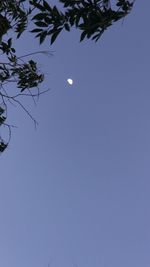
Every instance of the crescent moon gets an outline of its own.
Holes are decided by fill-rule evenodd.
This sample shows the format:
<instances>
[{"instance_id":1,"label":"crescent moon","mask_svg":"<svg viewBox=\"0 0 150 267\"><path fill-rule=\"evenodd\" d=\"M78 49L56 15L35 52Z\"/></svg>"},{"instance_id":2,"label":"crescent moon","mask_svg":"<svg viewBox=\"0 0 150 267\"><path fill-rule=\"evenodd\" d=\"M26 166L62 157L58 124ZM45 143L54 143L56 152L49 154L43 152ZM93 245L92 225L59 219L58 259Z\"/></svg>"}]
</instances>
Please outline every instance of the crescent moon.
<instances>
[{"instance_id":1,"label":"crescent moon","mask_svg":"<svg viewBox=\"0 0 150 267\"><path fill-rule=\"evenodd\" d=\"M68 78L67 81L70 85L73 85L73 80L70 78Z\"/></svg>"}]
</instances>

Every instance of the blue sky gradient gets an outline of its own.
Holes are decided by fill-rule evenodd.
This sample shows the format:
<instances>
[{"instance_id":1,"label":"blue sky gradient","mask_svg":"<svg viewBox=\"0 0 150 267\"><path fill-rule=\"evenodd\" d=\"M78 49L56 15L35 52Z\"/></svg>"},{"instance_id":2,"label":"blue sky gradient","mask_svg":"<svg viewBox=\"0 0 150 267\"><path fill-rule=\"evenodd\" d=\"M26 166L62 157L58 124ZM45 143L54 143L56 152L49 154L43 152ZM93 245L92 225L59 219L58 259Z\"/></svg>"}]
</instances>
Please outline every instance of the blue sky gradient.
<instances>
[{"instance_id":1,"label":"blue sky gradient","mask_svg":"<svg viewBox=\"0 0 150 267\"><path fill-rule=\"evenodd\" d=\"M39 124L36 131L32 122L22 110L13 107L9 109L9 122L17 125L19 129L13 129L11 141L7 150L0 158L0 267L49 267L73 267L150 267L150 211L149 207L150 199L150 54L149 19L150 1L136 1L133 12L123 21L110 28L96 44L90 41L79 43L79 33L75 31L63 34L51 48L48 41L39 49L53 51L53 57L38 56L39 66L46 74L44 89L51 88L50 92L41 96L36 109L30 99L25 99L25 105L37 120ZM39 50L38 43L26 34L17 46L20 55L29 52ZM74 81L73 86L69 86L66 81L71 76Z\"/></svg>"}]
</instances>

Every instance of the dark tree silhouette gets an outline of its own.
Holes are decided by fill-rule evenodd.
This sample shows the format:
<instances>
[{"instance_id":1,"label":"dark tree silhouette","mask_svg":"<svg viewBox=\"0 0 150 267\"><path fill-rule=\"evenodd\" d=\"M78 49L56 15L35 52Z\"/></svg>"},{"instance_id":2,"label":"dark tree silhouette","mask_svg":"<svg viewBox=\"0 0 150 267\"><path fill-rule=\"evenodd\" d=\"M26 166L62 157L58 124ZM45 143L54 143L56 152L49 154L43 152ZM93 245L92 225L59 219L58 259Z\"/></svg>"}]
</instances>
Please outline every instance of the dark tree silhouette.
<instances>
[{"instance_id":1,"label":"dark tree silhouette","mask_svg":"<svg viewBox=\"0 0 150 267\"><path fill-rule=\"evenodd\" d=\"M21 96L29 95L34 98L34 96L39 94L39 90L38 86L44 79L44 75L38 72L37 63L32 59L27 61L25 56L18 57L16 50L13 46L13 37L19 39L22 33L26 30L28 25L29 17L32 13L34 9L29 4L25 6L23 2L29 2L21 0L19 1L13 0L8 0L4 1L0 1L0 51L1 55L0 68L0 127L8 127L8 140L4 141L0 134L0 152L4 151L8 144L10 139L12 126L6 123L6 120L8 112L8 104L10 103L21 106L31 118L35 121L30 113L26 109L20 100ZM36 93L33 93L36 88L38 89Z\"/></svg>"},{"instance_id":2,"label":"dark tree silhouette","mask_svg":"<svg viewBox=\"0 0 150 267\"><path fill-rule=\"evenodd\" d=\"M20 99L21 96L31 96L34 100L34 97L43 93L39 89L39 84L43 82L44 76L38 69L37 64L33 59L34 52L19 57L14 46L14 38L19 41L22 34L26 31L35 35L32 36L39 39L40 44L43 43L46 37L50 37L52 45L63 30L69 31L74 27L81 31L80 41L82 41L86 38L97 41L105 31L109 27L115 22L123 18L130 13L131 10L135 1L116 0L116 9L111 9L111 0L58 0L58 2L62 3L62 9L60 10L56 5L52 7L48 1L42 0L32 0L28 1L24 0L4 0L0 2L0 51L1 55L0 68L0 127L4 126L9 128L9 138L5 142L0 134L0 152L3 152L6 148L9 142L11 134L11 125L6 124L6 120L8 112L8 104L13 103L21 106L30 117L36 123L33 117L24 106ZM31 57L27 62L26 56ZM13 87L10 91L10 86Z\"/></svg>"},{"instance_id":3,"label":"dark tree silhouette","mask_svg":"<svg viewBox=\"0 0 150 267\"><path fill-rule=\"evenodd\" d=\"M62 11L55 6L53 7L44 0L39 2L35 0L29 1L39 12L32 19L36 27L32 32L36 33L36 37L38 37L41 44L47 36L51 36L51 44L54 42L63 29L69 32L73 26L81 31L80 42L85 38L91 39L97 42L105 30L109 27L115 22L125 17L131 10L135 1L130 2L125 0L116 0L116 9L112 10L110 0L59 0L63 5Z\"/></svg>"}]
</instances>

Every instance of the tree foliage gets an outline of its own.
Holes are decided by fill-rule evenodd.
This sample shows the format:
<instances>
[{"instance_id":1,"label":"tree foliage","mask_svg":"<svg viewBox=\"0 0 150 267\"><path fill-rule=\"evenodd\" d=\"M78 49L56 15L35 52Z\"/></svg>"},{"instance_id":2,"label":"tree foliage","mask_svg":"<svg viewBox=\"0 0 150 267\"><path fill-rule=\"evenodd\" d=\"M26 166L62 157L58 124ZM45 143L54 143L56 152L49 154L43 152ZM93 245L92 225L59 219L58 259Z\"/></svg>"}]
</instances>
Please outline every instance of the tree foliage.
<instances>
[{"instance_id":1,"label":"tree foliage","mask_svg":"<svg viewBox=\"0 0 150 267\"><path fill-rule=\"evenodd\" d=\"M23 2L28 2L23 0L18 1L12 0L0 1L0 51L1 55L0 68L0 96L1 100L0 105L0 125L2 130L2 126L8 127L9 133L8 141L4 141L0 134L0 152L4 151L9 141L11 132L11 125L6 124L7 113L8 103L16 104L19 105L30 115L19 99L20 96L26 95L30 95L33 97L32 93L29 89L37 88L44 78L43 74L39 73L36 62L32 59L25 61L25 57L18 57L16 50L13 46L13 42L15 38L19 39L22 34L27 28L30 14L34 11L28 4L26 8ZM13 88L10 91L10 84ZM27 90L27 94L23 92Z\"/></svg>"},{"instance_id":2,"label":"tree foliage","mask_svg":"<svg viewBox=\"0 0 150 267\"><path fill-rule=\"evenodd\" d=\"M4 0L0 2L0 51L1 55L0 68L0 96L1 100L0 105L0 127L4 126L9 128L9 137L8 141L4 141L0 134L0 152L3 152L7 146L11 135L11 126L6 123L8 103L14 103L21 106L33 120L31 115L20 101L20 96L30 96L33 98L40 94L38 85L44 81L44 75L38 71L37 63L31 58L34 53L29 53L30 59L27 61L25 56L19 57L14 46L14 40L19 40L23 33L27 31L35 37L39 39L41 45L48 36L50 39L50 44L54 43L57 38L64 29L69 32L72 28L76 28L81 31L80 40L82 42L85 38L98 41L105 30L115 22L123 18L130 13L135 0L131 2L124 0L116 0L116 9L111 9L111 1L107 0L58 0L62 5L62 10L56 6L51 6L49 2L45 0ZM10 90L10 84L13 85L14 90ZM37 89L36 93L32 92Z\"/></svg>"},{"instance_id":3,"label":"tree foliage","mask_svg":"<svg viewBox=\"0 0 150 267\"><path fill-rule=\"evenodd\" d=\"M63 5L62 11L55 6L53 7L44 0L40 2L33 0L29 2L39 11L32 19L34 23L35 27L31 32L36 33L36 37L38 37L41 44L48 35L51 39L51 44L54 42L63 29L69 32L73 26L81 31L80 40L81 42L86 38L98 41L104 31L115 22L125 17L131 10L133 6L134 1L130 2L125 0L120 0L116 1L116 10L111 10L110 0L59 0Z\"/></svg>"}]
</instances>

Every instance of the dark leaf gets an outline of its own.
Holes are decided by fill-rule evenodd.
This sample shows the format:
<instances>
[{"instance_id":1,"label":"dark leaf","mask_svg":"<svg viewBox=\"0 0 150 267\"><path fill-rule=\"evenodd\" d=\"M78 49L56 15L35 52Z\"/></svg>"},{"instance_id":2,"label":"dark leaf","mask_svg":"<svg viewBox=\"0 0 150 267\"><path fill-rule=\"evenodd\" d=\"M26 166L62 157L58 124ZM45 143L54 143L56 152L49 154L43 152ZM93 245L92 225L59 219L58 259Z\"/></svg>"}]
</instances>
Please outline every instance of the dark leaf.
<instances>
[{"instance_id":1,"label":"dark leaf","mask_svg":"<svg viewBox=\"0 0 150 267\"><path fill-rule=\"evenodd\" d=\"M2 140L0 143L0 152L2 152L6 149L7 145L8 144L5 144Z\"/></svg>"},{"instance_id":2,"label":"dark leaf","mask_svg":"<svg viewBox=\"0 0 150 267\"><path fill-rule=\"evenodd\" d=\"M49 5L45 0L43 0L43 4L46 10L47 10L51 12L52 10L52 9Z\"/></svg>"},{"instance_id":3,"label":"dark leaf","mask_svg":"<svg viewBox=\"0 0 150 267\"><path fill-rule=\"evenodd\" d=\"M95 40L96 43L100 37L100 33L95 35L92 37L92 40Z\"/></svg>"},{"instance_id":4,"label":"dark leaf","mask_svg":"<svg viewBox=\"0 0 150 267\"><path fill-rule=\"evenodd\" d=\"M39 13L35 15L32 19L33 20L41 20L45 18L46 14L47 13Z\"/></svg>"},{"instance_id":5,"label":"dark leaf","mask_svg":"<svg viewBox=\"0 0 150 267\"><path fill-rule=\"evenodd\" d=\"M56 30L54 34L52 35L51 40L51 44L53 44L56 39L61 31L62 31L62 28L58 28L60 29Z\"/></svg>"},{"instance_id":6,"label":"dark leaf","mask_svg":"<svg viewBox=\"0 0 150 267\"><path fill-rule=\"evenodd\" d=\"M85 31L83 31L80 37L80 42L83 41L87 34L87 32Z\"/></svg>"},{"instance_id":7,"label":"dark leaf","mask_svg":"<svg viewBox=\"0 0 150 267\"><path fill-rule=\"evenodd\" d=\"M8 43L8 47L10 48L12 44L12 38L9 38Z\"/></svg>"},{"instance_id":8,"label":"dark leaf","mask_svg":"<svg viewBox=\"0 0 150 267\"><path fill-rule=\"evenodd\" d=\"M47 31L43 31L40 36L40 43L41 45L44 41L47 35Z\"/></svg>"},{"instance_id":9,"label":"dark leaf","mask_svg":"<svg viewBox=\"0 0 150 267\"><path fill-rule=\"evenodd\" d=\"M65 22L64 26L67 31L70 31L70 28L68 24L66 23Z\"/></svg>"},{"instance_id":10,"label":"dark leaf","mask_svg":"<svg viewBox=\"0 0 150 267\"><path fill-rule=\"evenodd\" d=\"M13 48L11 48L11 51L14 53L17 51Z\"/></svg>"},{"instance_id":11,"label":"dark leaf","mask_svg":"<svg viewBox=\"0 0 150 267\"><path fill-rule=\"evenodd\" d=\"M40 21L36 21L38 22L34 22L37 26L42 27L47 27L48 26L47 23Z\"/></svg>"},{"instance_id":12,"label":"dark leaf","mask_svg":"<svg viewBox=\"0 0 150 267\"><path fill-rule=\"evenodd\" d=\"M38 32L41 32L43 30L41 28L37 28L30 31L30 32L34 33Z\"/></svg>"},{"instance_id":13,"label":"dark leaf","mask_svg":"<svg viewBox=\"0 0 150 267\"><path fill-rule=\"evenodd\" d=\"M42 11L45 11L45 7L35 1L30 1L30 5L31 4L35 7Z\"/></svg>"}]
</instances>

